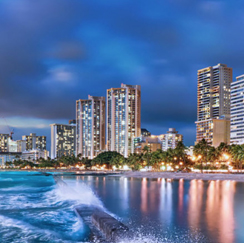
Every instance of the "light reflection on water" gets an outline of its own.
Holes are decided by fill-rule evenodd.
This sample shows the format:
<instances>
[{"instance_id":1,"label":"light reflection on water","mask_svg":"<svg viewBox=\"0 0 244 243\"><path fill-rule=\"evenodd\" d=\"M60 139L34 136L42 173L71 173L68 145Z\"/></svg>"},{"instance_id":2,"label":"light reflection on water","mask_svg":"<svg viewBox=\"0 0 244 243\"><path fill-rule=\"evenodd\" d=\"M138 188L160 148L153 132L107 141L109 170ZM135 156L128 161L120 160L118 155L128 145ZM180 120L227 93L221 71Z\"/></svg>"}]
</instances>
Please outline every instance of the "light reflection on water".
<instances>
[{"instance_id":1,"label":"light reflection on water","mask_svg":"<svg viewBox=\"0 0 244 243\"><path fill-rule=\"evenodd\" d=\"M171 239L173 240L164 242L195 242L193 241L182 241L179 237L187 236L200 238L199 242L229 243L244 242L244 239L241 230L244 226L244 222L237 220L238 212L242 212L243 208L241 207L244 197L243 193L244 187L244 183L237 183L233 181L213 181L191 180L171 180L162 178L154 179L150 179L144 178L140 179L117 177L96 177L88 178L84 176L79 179L90 185L101 200L106 208L121 219L127 224L134 228L143 227L143 233L152 235L158 238Z\"/></svg>"},{"instance_id":2,"label":"light reflection on water","mask_svg":"<svg viewBox=\"0 0 244 243\"><path fill-rule=\"evenodd\" d=\"M221 243L244 243L244 205L244 184L230 181L175 180L162 178L152 179L142 178L142 179L118 177L90 176L62 176L63 180L68 184L69 188L59 188L55 186L52 178L43 176L33 176L21 174L11 175L10 177L0 175L0 241L5 243L7 238L21 237L25 243L29 240L55 242L64 241L71 242L82 241L87 235L87 231L74 214L73 207L77 204L92 204L99 205L129 226L135 234L135 239L128 242L179 243L202 243L206 242ZM5 242L1 239L4 235Z\"/></svg>"}]
</instances>

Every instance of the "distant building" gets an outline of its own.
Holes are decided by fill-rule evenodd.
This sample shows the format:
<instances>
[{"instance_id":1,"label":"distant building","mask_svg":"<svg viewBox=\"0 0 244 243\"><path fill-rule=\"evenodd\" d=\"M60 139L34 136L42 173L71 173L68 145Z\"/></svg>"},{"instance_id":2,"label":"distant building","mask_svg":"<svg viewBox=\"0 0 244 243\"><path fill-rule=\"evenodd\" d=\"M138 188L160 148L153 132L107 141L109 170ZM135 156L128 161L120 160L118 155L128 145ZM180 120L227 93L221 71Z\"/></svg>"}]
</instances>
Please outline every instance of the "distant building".
<instances>
[{"instance_id":1,"label":"distant building","mask_svg":"<svg viewBox=\"0 0 244 243\"><path fill-rule=\"evenodd\" d=\"M69 120L69 124L72 125L76 125L76 120L74 118L73 120Z\"/></svg>"},{"instance_id":2,"label":"distant building","mask_svg":"<svg viewBox=\"0 0 244 243\"><path fill-rule=\"evenodd\" d=\"M77 135L76 139L77 143L77 149L76 147L77 155L81 154L82 157L86 157L92 159L97 156L100 152L105 150L105 97L97 97L88 95L88 99L81 99L76 101L76 109Z\"/></svg>"},{"instance_id":3,"label":"distant building","mask_svg":"<svg viewBox=\"0 0 244 243\"><path fill-rule=\"evenodd\" d=\"M116 151L120 153L126 157L128 157L131 152L133 152L133 146L134 138L140 137L141 133L141 89L140 85L130 85L122 84L120 88L112 88L107 90L107 150L112 151Z\"/></svg>"},{"instance_id":4,"label":"distant building","mask_svg":"<svg viewBox=\"0 0 244 243\"><path fill-rule=\"evenodd\" d=\"M243 75L236 77L236 81L231 84L231 126L230 143L233 144L244 144L244 75Z\"/></svg>"},{"instance_id":5,"label":"distant building","mask_svg":"<svg viewBox=\"0 0 244 243\"><path fill-rule=\"evenodd\" d=\"M141 128L141 136L148 137L152 136L151 135L151 134L147 129L143 128Z\"/></svg>"},{"instance_id":6,"label":"distant building","mask_svg":"<svg viewBox=\"0 0 244 243\"><path fill-rule=\"evenodd\" d=\"M204 139L210 144L214 146L218 146L221 142L230 143L230 88L232 80L232 69L223 64L217 64L219 65L198 70L198 96L196 130L196 143Z\"/></svg>"},{"instance_id":7,"label":"distant building","mask_svg":"<svg viewBox=\"0 0 244 243\"><path fill-rule=\"evenodd\" d=\"M9 134L0 134L0 152L8 152L8 141L10 137Z\"/></svg>"},{"instance_id":8,"label":"distant building","mask_svg":"<svg viewBox=\"0 0 244 243\"><path fill-rule=\"evenodd\" d=\"M41 158L45 159L46 160L48 158L49 154L50 153L46 150L42 150L34 149L36 150L31 150L22 152L21 157L22 160L35 161L36 161Z\"/></svg>"},{"instance_id":9,"label":"distant building","mask_svg":"<svg viewBox=\"0 0 244 243\"><path fill-rule=\"evenodd\" d=\"M62 157L63 155L68 156L76 155L75 154L76 145L75 147L76 136L76 125L58 124L51 124L51 159L58 158Z\"/></svg>"},{"instance_id":10,"label":"distant building","mask_svg":"<svg viewBox=\"0 0 244 243\"><path fill-rule=\"evenodd\" d=\"M17 143L17 152L21 152L26 151L26 141L24 140L18 140L16 141Z\"/></svg>"},{"instance_id":11,"label":"distant building","mask_svg":"<svg viewBox=\"0 0 244 243\"><path fill-rule=\"evenodd\" d=\"M8 152L18 152L17 147L17 141L12 140L9 136L8 141Z\"/></svg>"},{"instance_id":12,"label":"distant building","mask_svg":"<svg viewBox=\"0 0 244 243\"><path fill-rule=\"evenodd\" d=\"M153 152L159 150L157 149L162 149L162 147L161 142L157 136L150 137L146 136L139 136L141 137L134 138L134 147L133 152L136 153L141 153L145 152L143 150L146 146L148 147L150 152Z\"/></svg>"},{"instance_id":13,"label":"distant building","mask_svg":"<svg viewBox=\"0 0 244 243\"><path fill-rule=\"evenodd\" d=\"M21 157L21 153L11 152L0 152L0 167L3 166L7 165L6 164L6 162L12 162L17 159Z\"/></svg>"},{"instance_id":14,"label":"distant building","mask_svg":"<svg viewBox=\"0 0 244 243\"><path fill-rule=\"evenodd\" d=\"M162 144L162 150L165 151L169 149L170 148L175 149L179 141L183 141L183 135L179 134L178 133L175 128L169 128L169 131L167 131L167 134L164 134L157 136L161 142Z\"/></svg>"},{"instance_id":15,"label":"distant building","mask_svg":"<svg viewBox=\"0 0 244 243\"><path fill-rule=\"evenodd\" d=\"M26 150L37 150L35 149L42 150L46 150L46 136L36 136L36 133L31 133L30 135L26 135L22 136L22 140L25 140L26 142Z\"/></svg>"}]
</instances>

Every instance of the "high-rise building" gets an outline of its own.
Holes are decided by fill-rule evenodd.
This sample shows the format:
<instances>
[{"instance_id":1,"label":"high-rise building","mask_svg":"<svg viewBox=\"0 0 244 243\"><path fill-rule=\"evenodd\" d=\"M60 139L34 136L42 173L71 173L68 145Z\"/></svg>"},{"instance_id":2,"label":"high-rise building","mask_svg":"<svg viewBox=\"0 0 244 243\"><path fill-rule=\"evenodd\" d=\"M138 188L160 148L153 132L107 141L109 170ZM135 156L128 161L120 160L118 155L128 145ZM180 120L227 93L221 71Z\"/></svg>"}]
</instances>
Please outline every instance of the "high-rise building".
<instances>
[{"instance_id":1,"label":"high-rise building","mask_svg":"<svg viewBox=\"0 0 244 243\"><path fill-rule=\"evenodd\" d=\"M218 65L198 70L198 96L196 130L196 143L204 139L210 144L214 146L218 146L222 142L229 143L230 139L230 88L232 80L232 69L223 64L218 64Z\"/></svg>"},{"instance_id":2,"label":"high-rise building","mask_svg":"<svg viewBox=\"0 0 244 243\"><path fill-rule=\"evenodd\" d=\"M76 125L58 124L51 124L51 159L59 158L63 156L70 156L75 155L75 151L76 145L75 147L76 135Z\"/></svg>"},{"instance_id":3,"label":"high-rise building","mask_svg":"<svg viewBox=\"0 0 244 243\"><path fill-rule=\"evenodd\" d=\"M34 149L42 150L46 150L46 136L36 136L36 133L31 133L30 135L26 135L22 136L22 140L25 140L26 142L26 150L36 150Z\"/></svg>"},{"instance_id":4,"label":"high-rise building","mask_svg":"<svg viewBox=\"0 0 244 243\"><path fill-rule=\"evenodd\" d=\"M112 151L116 151L120 153L126 157L133 151L133 141L135 137L140 137L141 133L141 89L140 85L130 85L122 84L120 88L112 88L107 90L107 150Z\"/></svg>"},{"instance_id":5,"label":"high-rise building","mask_svg":"<svg viewBox=\"0 0 244 243\"><path fill-rule=\"evenodd\" d=\"M231 84L231 126L230 143L233 144L244 144L244 75L243 75L236 77L236 81Z\"/></svg>"},{"instance_id":6,"label":"high-rise building","mask_svg":"<svg viewBox=\"0 0 244 243\"><path fill-rule=\"evenodd\" d=\"M87 100L80 99L76 101L76 118L77 128L76 135L77 149L76 147L77 155L81 154L82 157L86 157L91 159L97 156L100 152L105 150L105 97L97 97L89 95Z\"/></svg>"},{"instance_id":7,"label":"high-rise building","mask_svg":"<svg viewBox=\"0 0 244 243\"><path fill-rule=\"evenodd\" d=\"M8 143L10 136L9 134L0 134L0 152L8 152Z\"/></svg>"},{"instance_id":8,"label":"high-rise building","mask_svg":"<svg viewBox=\"0 0 244 243\"><path fill-rule=\"evenodd\" d=\"M177 133L179 132L174 128L169 128L169 131L167 131L167 134L164 134L157 136L161 142L162 146L162 150L165 151L166 151L170 148L175 149L179 141L183 141L183 135Z\"/></svg>"}]
</instances>

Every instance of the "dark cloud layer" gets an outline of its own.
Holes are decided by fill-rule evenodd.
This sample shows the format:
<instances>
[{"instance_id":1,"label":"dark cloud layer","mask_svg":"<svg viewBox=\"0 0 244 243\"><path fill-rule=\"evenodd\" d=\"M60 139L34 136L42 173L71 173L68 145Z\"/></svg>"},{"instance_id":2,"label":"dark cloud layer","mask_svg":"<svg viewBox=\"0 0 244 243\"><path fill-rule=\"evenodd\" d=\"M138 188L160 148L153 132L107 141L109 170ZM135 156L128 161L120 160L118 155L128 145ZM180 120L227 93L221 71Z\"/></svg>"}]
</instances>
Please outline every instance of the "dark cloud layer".
<instances>
[{"instance_id":1,"label":"dark cloud layer","mask_svg":"<svg viewBox=\"0 0 244 243\"><path fill-rule=\"evenodd\" d=\"M151 129L154 134L165 132L168 127L176 126L177 130L185 134L185 143L193 144L195 137L196 101L197 69L220 63L225 63L229 66L234 68L234 77L244 73L243 62L244 44L244 19L243 15L244 5L241 1L234 1L178 0L152 1L142 0L107 1L93 0L44 0L40 1L22 0L2 0L0 4L0 113L5 117L25 117L47 119L52 120L73 118L75 114L75 99L86 98L88 94L93 95L105 95L107 88L119 86L121 82L142 85L142 125Z\"/></svg>"}]
</instances>

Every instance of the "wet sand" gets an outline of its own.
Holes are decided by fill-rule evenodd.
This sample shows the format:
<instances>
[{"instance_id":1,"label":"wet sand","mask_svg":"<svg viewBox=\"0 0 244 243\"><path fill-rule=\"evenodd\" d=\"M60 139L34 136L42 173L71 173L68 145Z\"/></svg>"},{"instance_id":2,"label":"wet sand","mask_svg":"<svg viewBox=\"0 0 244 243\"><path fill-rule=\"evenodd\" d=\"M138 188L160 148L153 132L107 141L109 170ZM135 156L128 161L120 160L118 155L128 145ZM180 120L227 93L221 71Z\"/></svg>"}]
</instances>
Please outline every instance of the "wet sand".
<instances>
[{"instance_id":1,"label":"wet sand","mask_svg":"<svg viewBox=\"0 0 244 243\"><path fill-rule=\"evenodd\" d=\"M231 180L240 182L244 182L244 174L238 174L212 173L185 173L177 172L179 173L173 172L126 172L121 175L117 175L120 176L138 178L158 178L177 179L185 179L190 180L194 179L205 180Z\"/></svg>"}]
</instances>

